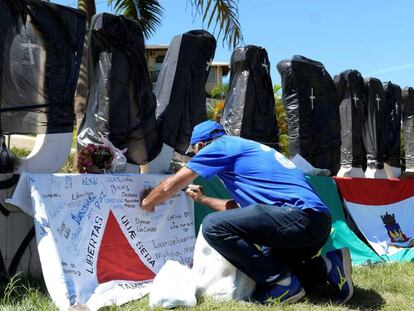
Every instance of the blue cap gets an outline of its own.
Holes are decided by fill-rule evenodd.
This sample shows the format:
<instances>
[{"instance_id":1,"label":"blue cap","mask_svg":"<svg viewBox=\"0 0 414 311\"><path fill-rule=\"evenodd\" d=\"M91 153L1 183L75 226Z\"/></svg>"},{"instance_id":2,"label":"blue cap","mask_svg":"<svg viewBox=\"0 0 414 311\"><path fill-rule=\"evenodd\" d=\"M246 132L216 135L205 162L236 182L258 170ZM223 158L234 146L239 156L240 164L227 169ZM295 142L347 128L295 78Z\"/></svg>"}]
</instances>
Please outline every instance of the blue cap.
<instances>
[{"instance_id":1,"label":"blue cap","mask_svg":"<svg viewBox=\"0 0 414 311\"><path fill-rule=\"evenodd\" d=\"M193 130L190 142L190 144L193 145L199 142L209 141L210 140L221 136L225 134L225 132L222 126L218 122L210 120L207 120L195 126ZM191 146L189 148L190 149L186 152L191 151Z\"/></svg>"}]
</instances>

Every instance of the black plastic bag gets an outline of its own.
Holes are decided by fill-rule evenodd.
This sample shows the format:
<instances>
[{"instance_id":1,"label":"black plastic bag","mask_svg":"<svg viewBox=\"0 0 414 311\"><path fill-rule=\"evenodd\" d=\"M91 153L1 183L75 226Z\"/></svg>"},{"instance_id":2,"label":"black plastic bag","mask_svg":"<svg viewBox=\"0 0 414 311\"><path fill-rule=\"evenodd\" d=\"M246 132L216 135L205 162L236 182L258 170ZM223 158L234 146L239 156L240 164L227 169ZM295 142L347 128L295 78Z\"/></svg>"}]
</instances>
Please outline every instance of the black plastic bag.
<instances>
[{"instance_id":1,"label":"black plastic bag","mask_svg":"<svg viewBox=\"0 0 414 311\"><path fill-rule=\"evenodd\" d=\"M405 156L405 169L407 170L414 171L414 89L411 87L405 87L402 92L402 105L403 127L404 146Z\"/></svg>"},{"instance_id":2,"label":"black plastic bag","mask_svg":"<svg viewBox=\"0 0 414 311\"><path fill-rule=\"evenodd\" d=\"M362 134L363 118L364 108L366 105L364 80L360 73L356 70L347 70L335 76L334 81L336 86L339 103L339 108L341 124L341 157L340 164L344 167L351 167L364 168L366 160Z\"/></svg>"},{"instance_id":3,"label":"black plastic bag","mask_svg":"<svg viewBox=\"0 0 414 311\"><path fill-rule=\"evenodd\" d=\"M86 18L80 11L63 6L35 0L1 0L0 5L0 102L1 128L4 133L16 134L41 133L61 133L72 132L74 120L73 100L80 68L86 22Z\"/></svg>"},{"instance_id":4,"label":"black plastic bag","mask_svg":"<svg viewBox=\"0 0 414 311\"><path fill-rule=\"evenodd\" d=\"M315 167L320 168L329 169L334 176L339 169L340 151L341 140L340 131L340 121L338 104L335 85L331 77L322 64L319 62L308 59L302 56L295 56L291 59L285 60L278 63L277 68L282 78L282 88L283 92L282 97L287 116L289 145L290 157L299 154Z\"/></svg>"},{"instance_id":5,"label":"black plastic bag","mask_svg":"<svg viewBox=\"0 0 414 311\"><path fill-rule=\"evenodd\" d=\"M386 106L385 96L382 84L380 80L375 78L365 78L367 105L364 112L363 138L367 156L367 166L371 169L383 169L384 165L383 161L384 157L386 138L385 134L386 120L385 112Z\"/></svg>"},{"instance_id":6,"label":"black plastic bag","mask_svg":"<svg viewBox=\"0 0 414 311\"><path fill-rule=\"evenodd\" d=\"M157 110L163 142L172 147L180 154L184 154L188 148L192 131L195 125L207 119L206 106L206 96L205 85L208 77L211 64L214 56L216 45L216 40L211 34L203 30L192 30L181 35L174 37L164 60L155 91L158 103Z\"/></svg>"},{"instance_id":7,"label":"black plastic bag","mask_svg":"<svg viewBox=\"0 0 414 311\"><path fill-rule=\"evenodd\" d=\"M272 83L270 75L270 65L267 53L265 49L257 46L250 45L245 47L234 50L231 59L231 70L229 91L226 97L224 109L221 118L221 123L225 129L227 134L254 140L267 145L276 149L278 148L278 130L275 109L275 102Z\"/></svg>"},{"instance_id":8,"label":"black plastic bag","mask_svg":"<svg viewBox=\"0 0 414 311\"><path fill-rule=\"evenodd\" d=\"M384 153L385 153L384 161L390 164L390 166L399 168L401 165L400 144L401 128L402 98L402 93L401 89L398 85L388 82L383 84L384 88L384 93L386 105L385 111L386 115L385 133L386 137L385 140L386 140Z\"/></svg>"},{"instance_id":9,"label":"black plastic bag","mask_svg":"<svg viewBox=\"0 0 414 311\"><path fill-rule=\"evenodd\" d=\"M10 173L14 172L15 169L18 164L18 159L7 147L5 141L5 137L2 135L0 138L0 174Z\"/></svg>"},{"instance_id":10,"label":"black plastic bag","mask_svg":"<svg viewBox=\"0 0 414 311\"><path fill-rule=\"evenodd\" d=\"M90 143L97 144L103 144L102 137L107 138L116 147L120 149L128 148L126 155L128 161L139 165L148 163L159 154L162 144L158 131L158 126L155 115L156 102L152 87L145 57L145 50L143 34L138 22L125 17L105 13L93 16L89 34L89 88L85 114L79 129L78 138L78 145L85 146Z\"/></svg>"}]
</instances>

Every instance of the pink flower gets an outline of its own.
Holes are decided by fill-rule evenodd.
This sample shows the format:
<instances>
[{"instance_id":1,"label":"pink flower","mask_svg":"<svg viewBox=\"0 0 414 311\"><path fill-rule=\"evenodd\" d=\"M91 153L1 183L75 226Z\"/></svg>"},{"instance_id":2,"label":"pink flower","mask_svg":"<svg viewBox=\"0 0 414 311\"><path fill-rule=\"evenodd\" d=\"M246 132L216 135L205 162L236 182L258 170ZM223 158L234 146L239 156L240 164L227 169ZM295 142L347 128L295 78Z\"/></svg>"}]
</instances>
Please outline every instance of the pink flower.
<instances>
[{"instance_id":1,"label":"pink flower","mask_svg":"<svg viewBox=\"0 0 414 311\"><path fill-rule=\"evenodd\" d=\"M88 144L87 148L86 149L87 152L89 153L93 153L95 150L95 145L91 144Z\"/></svg>"},{"instance_id":2,"label":"pink flower","mask_svg":"<svg viewBox=\"0 0 414 311\"><path fill-rule=\"evenodd\" d=\"M113 155L110 148L107 146L88 144L87 146L79 150L78 155L78 171L82 173L89 171L91 167L95 167L98 169L107 169L111 167L113 158Z\"/></svg>"}]
</instances>

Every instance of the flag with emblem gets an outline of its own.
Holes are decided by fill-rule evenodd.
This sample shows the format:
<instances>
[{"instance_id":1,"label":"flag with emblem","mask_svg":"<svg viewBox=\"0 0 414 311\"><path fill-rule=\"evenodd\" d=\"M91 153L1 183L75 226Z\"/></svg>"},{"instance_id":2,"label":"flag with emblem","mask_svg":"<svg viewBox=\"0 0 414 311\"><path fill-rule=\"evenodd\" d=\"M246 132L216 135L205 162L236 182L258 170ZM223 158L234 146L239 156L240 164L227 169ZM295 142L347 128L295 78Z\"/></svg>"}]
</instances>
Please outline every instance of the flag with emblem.
<instances>
[{"instance_id":1,"label":"flag with emblem","mask_svg":"<svg viewBox=\"0 0 414 311\"><path fill-rule=\"evenodd\" d=\"M384 179L335 178L336 182L345 204L346 209L348 210L352 218L368 242L378 255L385 257L393 256L398 260L401 254L411 254L407 258L412 256L412 248L414 244L414 182L410 180Z\"/></svg>"}]
</instances>

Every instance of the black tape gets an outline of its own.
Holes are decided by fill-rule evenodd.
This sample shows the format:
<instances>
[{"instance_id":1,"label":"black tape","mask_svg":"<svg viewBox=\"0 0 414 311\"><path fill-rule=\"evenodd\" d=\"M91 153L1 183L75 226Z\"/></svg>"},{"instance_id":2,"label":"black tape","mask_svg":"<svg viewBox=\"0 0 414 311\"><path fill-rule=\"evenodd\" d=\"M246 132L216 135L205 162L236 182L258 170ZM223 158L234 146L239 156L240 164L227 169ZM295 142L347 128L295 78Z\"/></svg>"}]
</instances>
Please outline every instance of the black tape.
<instances>
[{"instance_id":1,"label":"black tape","mask_svg":"<svg viewBox=\"0 0 414 311\"><path fill-rule=\"evenodd\" d=\"M384 169L384 158L386 143L387 128L386 127L387 120L386 115L386 104L384 91L381 80L374 78L365 78L364 82L366 87L367 106L364 115L364 125L362 131L363 138L367 156L367 166L371 169Z\"/></svg>"},{"instance_id":2,"label":"black tape","mask_svg":"<svg viewBox=\"0 0 414 311\"><path fill-rule=\"evenodd\" d=\"M4 216L8 217L10 213L1 203L0 205L0 211Z\"/></svg>"},{"instance_id":3,"label":"black tape","mask_svg":"<svg viewBox=\"0 0 414 311\"><path fill-rule=\"evenodd\" d=\"M278 129L275 111L275 102L272 83L270 75L270 64L267 52L264 48L252 45L234 50L231 57L231 64L230 85L221 119L221 123L225 129L228 135L238 136L265 144L276 149L278 148Z\"/></svg>"},{"instance_id":4,"label":"black tape","mask_svg":"<svg viewBox=\"0 0 414 311\"><path fill-rule=\"evenodd\" d=\"M141 165L151 161L161 152L162 142L158 134L158 125L155 115L156 105L156 99L152 91L152 87L145 57L144 37L139 23L126 17L103 13L94 16L91 23L89 35L88 68L89 91L83 120L78 131L77 141L79 146L85 147L89 144L103 145L102 136L108 139L113 145L121 150L127 148L126 155L128 162Z\"/></svg>"},{"instance_id":5,"label":"black tape","mask_svg":"<svg viewBox=\"0 0 414 311\"><path fill-rule=\"evenodd\" d=\"M2 108L0 109L0 113L4 112L15 111L31 111L31 110L43 108L50 107L50 105L49 104L46 104L42 105L31 105L15 107Z\"/></svg>"},{"instance_id":6,"label":"black tape","mask_svg":"<svg viewBox=\"0 0 414 311\"><path fill-rule=\"evenodd\" d=\"M19 180L20 176L19 174L14 174L12 177L6 180L0 181L0 189L7 189L12 187L16 185ZM8 210L0 203L0 213L7 217L10 214Z\"/></svg>"},{"instance_id":7,"label":"black tape","mask_svg":"<svg viewBox=\"0 0 414 311\"><path fill-rule=\"evenodd\" d=\"M33 133L41 134L48 133L61 133L72 132L74 120L73 100L78 78L86 26L86 16L78 10L46 2L31 0L2 0L0 4L0 75L1 129L6 133L22 134ZM22 51L23 44L28 48L28 53ZM45 58L39 55L44 48ZM42 76L45 80L40 82L38 76ZM44 74L39 70L44 67Z\"/></svg>"},{"instance_id":8,"label":"black tape","mask_svg":"<svg viewBox=\"0 0 414 311\"><path fill-rule=\"evenodd\" d=\"M339 169L340 163L341 131L339 109L335 85L331 77L325 68L322 63L307 58L302 56L294 56L290 59L284 60L278 63L277 67L282 79L282 98L287 117L289 146L289 154L292 156L299 154L315 167L325 169L329 169L334 176Z\"/></svg>"},{"instance_id":9,"label":"black tape","mask_svg":"<svg viewBox=\"0 0 414 311\"><path fill-rule=\"evenodd\" d=\"M366 108L365 84L362 76L357 70L347 70L335 76L334 80L336 87L339 102L339 106L341 126L341 158L340 162L343 167L356 167L360 168L366 166L366 157L362 134L364 111Z\"/></svg>"},{"instance_id":10,"label":"black tape","mask_svg":"<svg viewBox=\"0 0 414 311\"><path fill-rule=\"evenodd\" d=\"M192 30L173 38L170 47L163 64L160 72L159 81L164 81L162 85L157 83L156 93L158 102L165 108L160 111L159 119L161 135L164 143L174 148L175 151L184 156L189 146L192 131L195 125L199 124L207 119L206 106L206 98L205 85L208 78L210 67L210 63L213 58L216 47L216 40L211 34L203 30ZM175 73L167 68L176 61L177 63ZM170 95L165 93L160 89L167 89L171 89ZM176 57L174 51L177 47L179 51Z\"/></svg>"},{"instance_id":11,"label":"black tape","mask_svg":"<svg viewBox=\"0 0 414 311\"><path fill-rule=\"evenodd\" d=\"M12 177L6 180L0 181L0 189L5 189L10 188L16 185L19 180L20 176L19 174L14 174Z\"/></svg>"},{"instance_id":12,"label":"black tape","mask_svg":"<svg viewBox=\"0 0 414 311\"><path fill-rule=\"evenodd\" d=\"M18 265L19 264L24 253L31 241L35 236L35 230L34 225L29 231L23 240L15 254L12 260L8 270L8 275L14 275L16 272Z\"/></svg>"},{"instance_id":13,"label":"black tape","mask_svg":"<svg viewBox=\"0 0 414 311\"><path fill-rule=\"evenodd\" d=\"M2 257L1 248L0 250L0 285L3 284L7 283L8 277L8 276L4 262L3 255Z\"/></svg>"}]
</instances>

